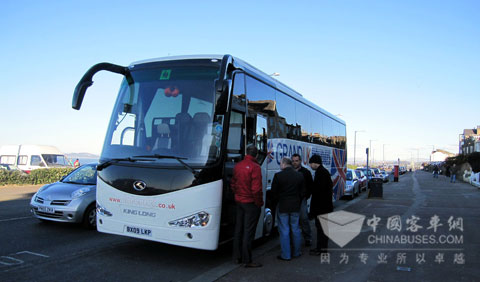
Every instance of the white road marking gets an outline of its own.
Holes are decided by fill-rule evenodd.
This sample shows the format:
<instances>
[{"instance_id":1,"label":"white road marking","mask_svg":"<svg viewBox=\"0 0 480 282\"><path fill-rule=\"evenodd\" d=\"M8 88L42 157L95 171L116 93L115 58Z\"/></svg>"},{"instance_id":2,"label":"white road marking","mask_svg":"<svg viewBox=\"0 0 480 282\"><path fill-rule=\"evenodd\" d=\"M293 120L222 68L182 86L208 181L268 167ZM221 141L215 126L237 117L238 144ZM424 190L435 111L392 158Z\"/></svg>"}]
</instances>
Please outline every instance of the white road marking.
<instances>
[{"instance_id":1,"label":"white road marking","mask_svg":"<svg viewBox=\"0 0 480 282\"><path fill-rule=\"evenodd\" d=\"M20 220L24 219L33 218L32 216L29 216L27 217L12 218L8 219L1 219L0 222L5 222L9 221Z\"/></svg>"},{"instance_id":2,"label":"white road marking","mask_svg":"<svg viewBox=\"0 0 480 282\"><path fill-rule=\"evenodd\" d=\"M24 263L24 261L14 258L7 256L1 256L0 259L0 264L7 265L7 266L16 265ZM13 261L13 263L9 263L4 261L1 261L5 259Z\"/></svg>"},{"instance_id":3,"label":"white road marking","mask_svg":"<svg viewBox=\"0 0 480 282\"><path fill-rule=\"evenodd\" d=\"M24 255L21 257L27 261L27 262L32 260L32 256L35 256L45 258L49 258L49 256L38 253L27 251L22 251L6 256L0 256L0 265L10 266L14 266L24 264L25 262L24 260L17 258L22 255Z\"/></svg>"},{"instance_id":4,"label":"white road marking","mask_svg":"<svg viewBox=\"0 0 480 282\"><path fill-rule=\"evenodd\" d=\"M41 254L28 251L22 251L20 252L15 253L18 254L29 254L42 257L48 258L49 256Z\"/></svg>"}]
</instances>

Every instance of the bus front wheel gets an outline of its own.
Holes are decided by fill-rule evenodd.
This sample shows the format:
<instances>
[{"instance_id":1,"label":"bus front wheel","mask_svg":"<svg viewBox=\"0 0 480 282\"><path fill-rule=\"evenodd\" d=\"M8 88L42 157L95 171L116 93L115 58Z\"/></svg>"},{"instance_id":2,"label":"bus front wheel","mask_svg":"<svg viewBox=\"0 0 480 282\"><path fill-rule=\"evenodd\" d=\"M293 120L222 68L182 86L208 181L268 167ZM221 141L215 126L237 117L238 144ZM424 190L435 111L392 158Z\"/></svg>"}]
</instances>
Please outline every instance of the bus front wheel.
<instances>
[{"instance_id":1,"label":"bus front wheel","mask_svg":"<svg viewBox=\"0 0 480 282\"><path fill-rule=\"evenodd\" d=\"M273 220L273 216L271 210L268 208L265 209L264 218L264 236L266 237L270 235L272 231L274 222Z\"/></svg>"}]
</instances>

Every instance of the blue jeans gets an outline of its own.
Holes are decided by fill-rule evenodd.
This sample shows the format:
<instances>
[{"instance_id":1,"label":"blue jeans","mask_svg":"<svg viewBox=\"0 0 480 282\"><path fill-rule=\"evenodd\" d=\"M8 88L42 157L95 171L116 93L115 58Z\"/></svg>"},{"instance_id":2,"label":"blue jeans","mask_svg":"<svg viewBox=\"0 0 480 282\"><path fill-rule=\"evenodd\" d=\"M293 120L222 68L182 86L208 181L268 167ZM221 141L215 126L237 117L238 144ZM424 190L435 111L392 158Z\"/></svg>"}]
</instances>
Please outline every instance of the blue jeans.
<instances>
[{"instance_id":1,"label":"blue jeans","mask_svg":"<svg viewBox=\"0 0 480 282\"><path fill-rule=\"evenodd\" d=\"M452 173L450 179L451 177L450 182L451 182L455 183L456 181L456 174Z\"/></svg>"},{"instance_id":2,"label":"blue jeans","mask_svg":"<svg viewBox=\"0 0 480 282\"><path fill-rule=\"evenodd\" d=\"M280 235L281 257L285 259L292 259L292 254L290 244L290 231L292 232L293 246L294 248L293 253L293 257L297 257L301 255L301 231L299 225L299 212L295 212L291 213L278 213L278 228Z\"/></svg>"},{"instance_id":3,"label":"blue jeans","mask_svg":"<svg viewBox=\"0 0 480 282\"><path fill-rule=\"evenodd\" d=\"M301 203L300 216L299 222L303 236L304 240L307 241L312 241L311 229L310 224L308 217L307 203L307 199L303 198Z\"/></svg>"}]
</instances>

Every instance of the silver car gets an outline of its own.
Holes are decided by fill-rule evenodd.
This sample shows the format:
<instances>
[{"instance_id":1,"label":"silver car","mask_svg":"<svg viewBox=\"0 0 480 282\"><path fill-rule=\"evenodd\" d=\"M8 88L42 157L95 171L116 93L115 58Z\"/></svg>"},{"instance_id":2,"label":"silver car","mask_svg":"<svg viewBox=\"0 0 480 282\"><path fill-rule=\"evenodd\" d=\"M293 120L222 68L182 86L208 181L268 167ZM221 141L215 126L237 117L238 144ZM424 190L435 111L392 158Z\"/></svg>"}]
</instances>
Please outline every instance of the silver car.
<instances>
[{"instance_id":1,"label":"silver car","mask_svg":"<svg viewBox=\"0 0 480 282\"><path fill-rule=\"evenodd\" d=\"M350 196L352 199L360 193L360 183L356 174L354 170L350 169L347 169L346 180L346 184L344 196Z\"/></svg>"},{"instance_id":2,"label":"silver car","mask_svg":"<svg viewBox=\"0 0 480 282\"><path fill-rule=\"evenodd\" d=\"M81 223L86 227L92 229L96 227L96 181L97 177L96 164L92 163L81 166L73 171L58 182L53 183L42 186L33 196L30 203L31 209L35 217L41 220L64 222Z\"/></svg>"}]
</instances>

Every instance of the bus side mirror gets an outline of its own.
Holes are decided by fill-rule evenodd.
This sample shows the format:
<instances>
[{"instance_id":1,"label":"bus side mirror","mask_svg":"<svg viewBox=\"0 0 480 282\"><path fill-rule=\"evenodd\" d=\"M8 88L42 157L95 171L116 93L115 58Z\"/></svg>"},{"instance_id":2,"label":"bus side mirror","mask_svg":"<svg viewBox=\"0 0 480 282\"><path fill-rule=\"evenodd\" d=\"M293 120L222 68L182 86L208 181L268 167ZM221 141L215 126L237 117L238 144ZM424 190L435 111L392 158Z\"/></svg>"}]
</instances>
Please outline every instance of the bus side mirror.
<instances>
[{"instance_id":1,"label":"bus side mirror","mask_svg":"<svg viewBox=\"0 0 480 282\"><path fill-rule=\"evenodd\" d=\"M93 81L85 81L78 83L74 91L74 95L72 101L72 108L78 110L79 110L83 101L87 88L93 85Z\"/></svg>"},{"instance_id":2,"label":"bus side mirror","mask_svg":"<svg viewBox=\"0 0 480 282\"><path fill-rule=\"evenodd\" d=\"M133 84L133 80L128 70L128 68L121 66L108 63L100 63L91 67L84 75L79 82L75 88L73 97L72 102L72 108L78 110L79 110L83 101L87 88L94 84L92 79L95 74L100 71L104 70L124 75L129 83L129 84Z\"/></svg>"}]
</instances>

